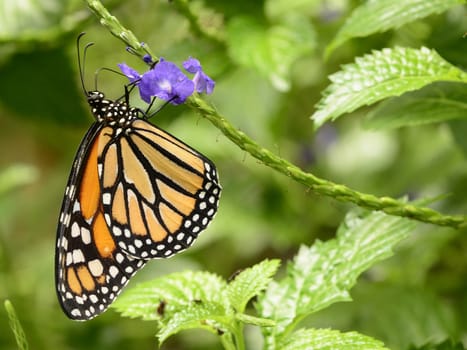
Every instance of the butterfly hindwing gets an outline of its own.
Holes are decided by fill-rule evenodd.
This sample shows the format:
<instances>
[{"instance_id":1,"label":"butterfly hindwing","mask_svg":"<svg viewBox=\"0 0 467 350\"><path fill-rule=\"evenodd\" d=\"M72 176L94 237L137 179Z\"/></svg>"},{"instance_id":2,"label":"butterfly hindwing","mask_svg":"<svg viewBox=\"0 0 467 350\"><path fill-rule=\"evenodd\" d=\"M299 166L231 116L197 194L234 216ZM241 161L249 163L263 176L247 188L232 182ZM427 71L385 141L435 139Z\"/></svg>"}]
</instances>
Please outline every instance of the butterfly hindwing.
<instances>
[{"instance_id":1,"label":"butterfly hindwing","mask_svg":"<svg viewBox=\"0 0 467 350\"><path fill-rule=\"evenodd\" d=\"M99 172L102 190L103 211L111 233L122 250L135 258L146 259L170 256L190 246L201 231L205 229L216 212L221 189L214 164L204 156L173 136L141 119L135 119L125 131L117 135L114 129L108 127L104 132L100 144Z\"/></svg>"},{"instance_id":2,"label":"butterfly hindwing","mask_svg":"<svg viewBox=\"0 0 467 350\"><path fill-rule=\"evenodd\" d=\"M79 320L87 320L103 312L119 293L132 275L144 265L144 261L132 258L119 249L107 226L103 215L97 165L98 141L102 136L102 125L94 122L82 142L75 158L63 201L57 236L56 269L56 289L61 306L69 318Z\"/></svg>"}]
</instances>

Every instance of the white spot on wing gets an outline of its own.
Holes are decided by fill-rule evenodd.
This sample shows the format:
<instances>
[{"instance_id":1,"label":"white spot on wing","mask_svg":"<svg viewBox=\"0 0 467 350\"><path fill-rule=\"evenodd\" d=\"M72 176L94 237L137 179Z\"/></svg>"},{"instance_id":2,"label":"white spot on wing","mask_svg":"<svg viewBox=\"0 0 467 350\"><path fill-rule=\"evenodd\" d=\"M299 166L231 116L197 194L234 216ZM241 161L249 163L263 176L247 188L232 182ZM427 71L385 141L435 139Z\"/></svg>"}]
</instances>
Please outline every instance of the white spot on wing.
<instances>
[{"instance_id":1,"label":"white spot on wing","mask_svg":"<svg viewBox=\"0 0 467 350\"><path fill-rule=\"evenodd\" d=\"M103 274L103 266L99 259L94 259L88 263L88 266L90 271L93 276L97 277Z\"/></svg>"},{"instance_id":2,"label":"white spot on wing","mask_svg":"<svg viewBox=\"0 0 467 350\"><path fill-rule=\"evenodd\" d=\"M102 203L105 205L109 205L111 202L111 197L110 193L104 193L102 197Z\"/></svg>"},{"instance_id":3,"label":"white spot on wing","mask_svg":"<svg viewBox=\"0 0 467 350\"><path fill-rule=\"evenodd\" d=\"M85 261L83 253L81 249L74 249L72 253L73 257L73 261L76 265L76 263L81 263Z\"/></svg>"},{"instance_id":4,"label":"white spot on wing","mask_svg":"<svg viewBox=\"0 0 467 350\"><path fill-rule=\"evenodd\" d=\"M71 311L71 315L77 317L81 316L81 311L78 309L74 309Z\"/></svg>"},{"instance_id":5,"label":"white spot on wing","mask_svg":"<svg viewBox=\"0 0 467 350\"><path fill-rule=\"evenodd\" d=\"M114 235L116 236L120 236L122 233L121 229L119 227L115 226L114 226L112 230Z\"/></svg>"},{"instance_id":6,"label":"white spot on wing","mask_svg":"<svg viewBox=\"0 0 467 350\"><path fill-rule=\"evenodd\" d=\"M74 222L71 228L71 236L74 237L78 237L80 234L80 229L79 225L75 222Z\"/></svg>"},{"instance_id":7,"label":"white spot on wing","mask_svg":"<svg viewBox=\"0 0 467 350\"><path fill-rule=\"evenodd\" d=\"M66 266L67 266L71 265L73 261L73 257L71 252L68 252L66 256Z\"/></svg>"},{"instance_id":8,"label":"white spot on wing","mask_svg":"<svg viewBox=\"0 0 467 350\"><path fill-rule=\"evenodd\" d=\"M117 253L115 259L116 257L116 261L120 264L123 262L124 258L124 257L121 253Z\"/></svg>"},{"instance_id":9,"label":"white spot on wing","mask_svg":"<svg viewBox=\"0 0 467 350\"><path fill-rule=\"evenodd\" d=\"M81 229L81 237L82 241L86 244L90 244L91 242L91 237L90 232L87 228L83 227Z\"/></svg>"},{"instance_id":10,"label":"white spot on wing","mask_svg":"<svg viewBox=\"0 0 467 350\"><path fill-rule=\"evenodd\" d=\"M118 275L119 271L117 267L113 265L109 268L109 274L114 278Z\"/></svg>"},{"instance_id":11,"label":"white spot on wing","mask_svg":"<svg viewBox=\"0 0 467 350\"><path fill-rule=\"evenodd\" d=\"M81 210L80 205L81 204L77 201L75 201L73 205L73 213L78 212Z\"/></svg>"}]
</instances>

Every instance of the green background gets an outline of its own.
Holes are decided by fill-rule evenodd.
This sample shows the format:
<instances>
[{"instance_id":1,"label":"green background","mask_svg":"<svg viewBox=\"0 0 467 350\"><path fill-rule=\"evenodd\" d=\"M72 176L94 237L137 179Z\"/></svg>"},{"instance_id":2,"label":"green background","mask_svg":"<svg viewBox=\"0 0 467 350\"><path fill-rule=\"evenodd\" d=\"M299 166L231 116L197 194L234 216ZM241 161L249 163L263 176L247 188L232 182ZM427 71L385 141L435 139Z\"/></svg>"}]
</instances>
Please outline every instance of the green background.
<instances>
[{"instance_id":1,"label":"green background","mask_svg":"<svg viewBox=\"0 0 467 350\"><path fill-rule=\"evenodd\" d=\"M398 29L350 41L339 48L325 61L322 53L358 1L308 1L304 18L289 19L300 29L299 43L282 59L286 72L276 80L267 74L277 68L268 59L271 52L258 45L264 32L274 27L273 1L194 1L190 3L201 15L201 23L223 35L223 43L195 34L184 16L168 1L105 1L109 10L157 55L179 64L189 56L199 58L205 71L217 81L213 96L205 97L233 124L262 145L305 170L364 192L395 197L407 195L411 198L448 194L435 208L447 213L465 213L467 179L465 117L442 123L375 131L365 128L365 116L372 108L363 108L315 131L309 118L329 81L326 77L357 57L376 49L395 46L430 47L455 66L467 67L465 8L460 7L410 23ZM115 68L122 61L143 72L145 64L125 51L125 45L101 26L82 1L26 0L23 8L8 0L0 0L0 300L11 299L22 323L31 349L157 349L155 323L121 318L111 309L91 322L79 323L68 320L60 309L55 293L53 268L56 226L65 185L78 144L93 120L80 87L75 42L78 32L87 31L84 39L95 42L86 59L86 87L94 89L94 72L101 67ZM173 272L187 270L207 270L227 278L236 271L267 258L291 259L301 244L311 245L317 238L324 240L334 237L335 230L350 206L316 194L268 168L228 141L215 127L185 106L168 106L151 120L212 159L218 168L223 191L217 216L191 249L170 259L152 261L130 281L130 285ZM359 331L381 340L394 349L465 336L467 307L467 240L463 232L423 224L416 234L401 244L396 256L366 273L352 293L355 302L334 305L307 321L313 326ZM188 331L167 341L166 349L220 349L217 337L203 331ZM98 88L110 98L121 97L126 79L108 72L98 74ZM0 307L0 349L16 349L5 310ZM247 337L251 350L261 346L257 329L247 327Z\"/></svg>"}]
</instances>

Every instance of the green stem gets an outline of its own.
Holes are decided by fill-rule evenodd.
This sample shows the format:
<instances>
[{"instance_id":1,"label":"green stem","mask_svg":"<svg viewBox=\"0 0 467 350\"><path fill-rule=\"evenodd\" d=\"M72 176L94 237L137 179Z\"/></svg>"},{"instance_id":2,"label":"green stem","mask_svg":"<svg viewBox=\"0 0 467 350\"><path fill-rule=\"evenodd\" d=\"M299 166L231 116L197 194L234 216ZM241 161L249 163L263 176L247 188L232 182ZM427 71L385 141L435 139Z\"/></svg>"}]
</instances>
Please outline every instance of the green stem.
<instances>
[{"instance_id":1,"label":"green stem","mask_svg":"<svg viewBox=\"0 0 467 350\"><path fill-rule=\"evenodd\" d=\"M220 338L222 344L225 350L237 350L232 340L231 333L225 333L227 334L223 334Z\"/></svg>"},{"instance_id":2,"label":"green stem","mask_svg":"<svg viewBox=\"0 0 467 350\"><path fill-rule=\"evenodd\" d=\"M245 344L243 331L244 331L242 322L236 321L236 325L234 335L235 339L236 347L237 350L245 350Z\"/></svg>"},{"instance_id":3,"label":"green stem","mask_svg":"<svg viewBox=\"0 0 467 350\"><path fill-rule=\"evenodd\" d=\"M447 226L455 228L459 228L467 226L467 218L461 215L455 216L444 215L434 210L424 207L420 207L400 201L390 197L377 197L373 195L359 192L340 184L335 183L318 177L310 173L305 172L296 166L286 160L281 158L270 151L260 146L245 134L234 127L209 104L197 96L193 96L189 99L188 104L205 117L220 130L228 138L238 146L260 161L267 166L280 172L300 183L307 186L314 192L321 195L332 197L343 202L351 202L368 209L375 210L381 210L387 214L392 215L411 218L416 220L441 226Z\"/></svg>"},{"instance_id":4,"label":"green stem","mask_svg":"<svg viewBox=\"0 0 467 350\"><path fill-rule=\"evenodd\" d=\"M110 14L103 4L98 0L85 0L88 6L96 16L100 19L100 23L107 28L115 36L125 42L128 46L132 48L133 52L141 58L146 54L149 54L154 61L158 61L158 57L153 54L150 49L147 45L142 45L141 43L131 31L127 29L119 22L117 18Z\"/></svg>"},{"instance_id":5,"label":"green stem","mask_svg":"<svg viewBox=\"0 0 467 350\"><path fill-rule=\"evenodd\" d=\"M356 191L341 184L337 184L306 172L268 150L263 148L242 132L236 129L227 119L222 116L209 104L197 96L192 96L188 101L189 105L206 118L234 143L267 166L282 173L298 182L308 186L310 190L318 194L331 197L343 202L350 202L371 210L381 210L387 214L415 219L416 220L441 226L448 226L458 229L467 226L467 217L460 215L454 216L444 215L430 208L417 206L400 201L390 197L380 197ZM99 0L86 0L87 4L100 20L102 24L108 28L112 34L121 39L139 55L144 52L149 54L156 59L147 46L143 47L131 31L122 26L118 20L108 12Z\"/></svg>"}]
</instances>

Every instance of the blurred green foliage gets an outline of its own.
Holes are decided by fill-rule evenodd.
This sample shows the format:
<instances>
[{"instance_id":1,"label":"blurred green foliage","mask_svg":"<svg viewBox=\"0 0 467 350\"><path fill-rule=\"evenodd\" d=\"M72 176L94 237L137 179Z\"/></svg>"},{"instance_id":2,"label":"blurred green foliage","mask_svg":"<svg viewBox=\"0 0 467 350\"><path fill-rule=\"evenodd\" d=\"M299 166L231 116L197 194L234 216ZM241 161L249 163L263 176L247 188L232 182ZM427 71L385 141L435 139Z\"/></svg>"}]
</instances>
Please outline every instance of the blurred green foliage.
<instances>
[{"instance_id":1,"label":"blurred green foliage","mask_svg":"<svg viewBox=\"0 0 467 350\"><path fill-rule=\"evenodd\" d=\"M447 96L443 100L464 108L464 113L445 112L455 117L435 117L426 110L430 123L422 123L423 108L413 109L418 120L405 122L403 114L390 123L381 119L392 112L397 100L361 108L315 131L309 118L329 81L327 77L358 56L387 47L429 47L457 68L467 67L466 8L458 5L380 33L347 39L324 59L324 52L360 1L347 0L189 1L190 8L200 17L200 26L224 35L224 42L194 34L187 19L171 1L104 1L105 6L157 54L180 64L187 56L199 57L205 71L218 82L213 95L208 98L225 117L257 142L308 171L364 192L395 197L408 194L412 199L447 194L435 207L445 213L461 214L466 212L467 174L467 126L464 94L456 87L440 88ZM64 188L76 147L92 120L80 89L75 44L77 33L87 31L86 39L96 43L88 53L86 64L86 86L95 87L94 71L102 67L116 68L116 63L125 62L143 71L143 64L125 51L125 46L100 25L83 2L76 0L0 1L0 253L0 299L11 299L31 349L156 349L155 323L121 318L112 310L87 323L72 322L62 314L55 295L53 269L56 225ZM187 270L206 270L226 277L265 258L290 259L301 245L331 238L350 206L314 194L298 184L262 165L232 144L206 121L183 106L166 108L151 120L202 152L217 164L224 189L216 219L190 250L170 259L152 261L132 279L130 286L165 274ZM316 314L307 323L317 328L331 327L343 331L356 331L379 339L392 349L415 349L429 342L437 344L449 335L456 341L466 339L467 319L467 230L457 231L421 224L418 230L399 246L396 255L365 273L351 294L355 302L337 304ZM220 347L216 337L203 331L188 331L168 340L163 349L215 349ZM117 75L102 71L97 77L98 88L111 98L120 97L125 80ZM0 308L0 349L17 349L6 311ZM440 86L415 95L425 101L439 97ZM399 103L410 106L412 96L406 96ZM250 349L259 347L252 331Z\"/></svg>"}]
</instances>

